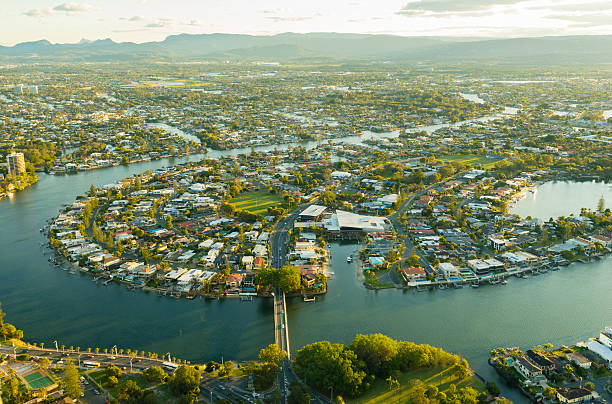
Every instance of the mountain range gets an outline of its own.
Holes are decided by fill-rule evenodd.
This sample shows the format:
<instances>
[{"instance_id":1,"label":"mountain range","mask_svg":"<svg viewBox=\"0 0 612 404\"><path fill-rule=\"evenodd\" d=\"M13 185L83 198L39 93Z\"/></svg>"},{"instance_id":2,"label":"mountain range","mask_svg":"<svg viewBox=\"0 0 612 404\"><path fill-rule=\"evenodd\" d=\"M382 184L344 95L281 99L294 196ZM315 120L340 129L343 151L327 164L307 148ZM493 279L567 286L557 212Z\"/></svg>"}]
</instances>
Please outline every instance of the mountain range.
<instances>
[{"instance_id":1,"label":"mountain range","mask_svg":"<svg viewBox=\"0 0 612 404\"><path fill-rule=\"evenodd\" d=\"M306 59L354 59L405 62L485 62L541 64L601 64L612 63L612 35L539 37L500 39L453 38L443 37L408 37L389 35L325 33L285 33L272 36L232 34L182 34L169 36L163 41L142 43L118 42L108 39L91 41L85 40L70 44L54 44L46 40L21 43L10 47L0 46L0 61L113 61L164 60L169 61L192 60L255 60L278 61Z\"/></svg>"}]
</instances>

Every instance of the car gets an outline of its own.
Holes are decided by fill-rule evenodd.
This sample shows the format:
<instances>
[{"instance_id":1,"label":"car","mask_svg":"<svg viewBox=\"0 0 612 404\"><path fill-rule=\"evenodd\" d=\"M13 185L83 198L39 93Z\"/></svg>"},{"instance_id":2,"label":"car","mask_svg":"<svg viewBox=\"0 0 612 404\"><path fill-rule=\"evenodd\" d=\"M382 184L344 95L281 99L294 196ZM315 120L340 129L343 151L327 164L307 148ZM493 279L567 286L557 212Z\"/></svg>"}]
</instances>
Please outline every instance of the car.
<instances>
[{"instance_id":1,"label":"car","mask_svg":"<svg viewBox=\"0 0 612 404\"><path fill-rule=\"evenodd\" d=\"M88 357L86 358L90 358L90 359L94 357L94 356L90 354L86 356Z\"/></svg>"},{"instance_id":2,"label":"car","mask_svg":"<svg viewBox=\"0 0 612 404\"><path fill-rule=\"evenodd\" d=\"M95 393L93 394L100 395L100 392L96 389L95 388L91 390Z\"/></svg>"},{"instance_id":3,"label":"car","mask_svg":"<svg viewBox=\"0 0 612 404\"><path fill-rule=\"evenodd\" d=\"M82 382L86 381L84 380L86 379L82 376L79 377Z\"/></svg>"},{"instance_id":4,"label":"car","mask_svg":"<svg viewBox=\"0 0 612 404\"><path fill-rule=\"evenodd\" d=\"M114 360L117 358L114 356L110 356L109 359Z\"/></svg>"}]
</instances>

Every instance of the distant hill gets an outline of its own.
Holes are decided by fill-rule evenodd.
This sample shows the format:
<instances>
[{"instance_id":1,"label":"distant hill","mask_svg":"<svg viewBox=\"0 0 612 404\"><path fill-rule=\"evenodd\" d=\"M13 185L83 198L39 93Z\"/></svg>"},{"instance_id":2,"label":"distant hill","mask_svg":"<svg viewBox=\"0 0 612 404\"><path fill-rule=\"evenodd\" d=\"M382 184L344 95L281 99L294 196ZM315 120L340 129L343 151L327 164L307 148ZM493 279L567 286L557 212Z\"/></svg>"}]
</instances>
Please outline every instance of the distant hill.
<instances>
[{"instance_id":1,"label":"distant hill","mask_svg":"<svg viewBox=\"0 0 612 404\"><path fill-rule=\"evenodd\" d=\"M53 44L46 40L26 42L10 47L0 47L0 60L25 61L101 61L154 59L159 60L222 59L250 60L261 59L272 61L311 58L355 59L370 59L411 62L427 61L436 62L476 62L483 61L512 63L591 64L612 63L612 36L572 36L483 40L439 37L407 37L388 35L349 34L331 33L311 33L305 34L285 33L269 36L226 34L183 34L169 36L163 41L138 44L129 42L118 43L108 39L92 41L83 40L74 44Z\"/></svg>"}]
</instances>

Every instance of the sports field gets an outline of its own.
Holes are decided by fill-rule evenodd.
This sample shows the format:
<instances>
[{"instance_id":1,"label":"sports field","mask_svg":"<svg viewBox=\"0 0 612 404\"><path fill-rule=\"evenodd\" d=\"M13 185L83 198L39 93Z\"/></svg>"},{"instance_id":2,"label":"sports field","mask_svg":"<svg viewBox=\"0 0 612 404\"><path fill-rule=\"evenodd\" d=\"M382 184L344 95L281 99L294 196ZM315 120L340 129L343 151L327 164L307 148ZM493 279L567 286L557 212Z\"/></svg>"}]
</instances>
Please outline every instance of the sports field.
<instances>
[{"instance_id":1,"label":"sports field","mask_svg":"<svg viewBox=\"0 0 612 404\"><path fill-rule=\"evenodd\" d=\"M484 169L493 167L496 162L504 160L501 158L492 158L487 156L467 154L468 155L457 155L441 156L438 158L440 161L451 162L460 162L467 165L473 166L482 166Z\"/></svg>"},{"instance_id":2,"label":"sports field","mask_svg":"<svg viewBox=\"0 0 612 404\"><path fill-rule=\"evenodd\" d=\"M242 210L253 214L262 215L268 214L268 208L277 206L282 204L283 200L278 195L265 191L253 191L249 192L243 193L232 199L228 202L237 210Z\"/></svg>"},{"instance_id":3,"label":"sports field","mask_svg":"<svg viewBox=\"0 0 612 404\"><path fill-rule=\"evenodd\" d=\"M45 375L39 370L38 370L28 375L24 376L24 378L32 389L46 388L54 383L49 377Z\"/></svg>"}]
</instances>

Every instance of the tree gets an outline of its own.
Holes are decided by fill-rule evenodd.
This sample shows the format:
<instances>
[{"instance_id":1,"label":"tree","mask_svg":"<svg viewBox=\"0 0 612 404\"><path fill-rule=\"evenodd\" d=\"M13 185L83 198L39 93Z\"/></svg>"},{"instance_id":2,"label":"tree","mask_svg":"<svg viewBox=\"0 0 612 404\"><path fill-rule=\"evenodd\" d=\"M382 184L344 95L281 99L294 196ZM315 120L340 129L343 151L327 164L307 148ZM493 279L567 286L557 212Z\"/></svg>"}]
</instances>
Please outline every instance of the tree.
<instances>
[{"instance_id":1,"label":"tree","mask_svg":"<svg viewBox=\"0 0 612 404\"><path fill-rule=\"evenodd\" d=\"M107 378L107 382L108 386L112 388L113 387L117 386L119 382L117 377L113 376L110 376Z\"/></svg>"},{"instance_id":2,"label":"tree","mask_svg":"<svg viewBox=\"0 0 612 404\"><path fill-rule=\"evenodd\" d=\"M174 375L170 377L168 384L173 394L185 396L192 392L197 392L199 394L200 373L192 366L180 366L176 371Z\"/></svg>"},{"instance_id":3,"label":"tree","mask_svg":"<svg viewBox=\"0 0 612 404\"><path fill-rule=\"evenodd\" d=\"M309 404L311 401L311 396L309 393L302 385L295 381L294 381L289 385L290 393L288 399L288 404Z\"/></svg>"},{"instance_id":4,"label":"tree","mask_svg":"<svg viewBox=\"0 0 612 404\"><path fill-rule=\"evenodd\" d=\"M603 196L603 195L599 198L597 209L599 213L603 213L605 210L605 200Z\"/></svg>"},{"instance_id":5,"label":"tree","mask_svg":"<svg viewBox=\"0 0 612 404\"><path fill-rule=\"evenodd\" d=\"M130 404L137 404L141 403L141 400L143 395L143 391L134 380L129 380L118 390L118 397L120 401Z\"/></svg>"},{"instance_id":6,"label":"tree","mask_svg":"<svg viewBox=\"0 0 612 404\"><path fill-rule=\"evenodd\" d=\"M594 391L595 388L594 383L590 382L587 382L584 387L586 387L584 388L590 391Z\"/></svg>"},{"instance_id":7,"label":"tree","mask_svg":"<svg viewBox=\"0 0 612 404\"><path fill-rule=\"evenodd\" d=\"M148 381L153 382L160 382L164 380L166 376L166 374L161 367L157 366L152 366L148 368L143 370L143 373L146 377Z\"/></svg>"},{"instance_id":8,"label":"tree","mask_svg":"<svg viewBox=\"0 0 612 404\"><path fill-rule=\"evenodd\" d=\"M118 378L119 377L122 375L122 371L116 366L112 365L108 367L106 371L106 375L109 377L113 376Z\"/></svg>"},{"instance_id":9,"label":"tree","mask_svg":"<svg viewBox=\"0 0 612 404\"><path fill-rule=\"evenodd\" d=\"M464 358L456 367L456 368L455 372L458 378L463 379L467 378L470 375L469 366L466 360Z\"/></svg>"},{"instance_id":10,"label":"tree","mask_svg":"<svg viewBox=\"0 0 612 404\"><path fill-rule=\"evenodd\" d=\"M543 394L545 398L550 399L554 398L556 396L556 392L555 388L551 387L552 386L548 386L543 390Z\"/></svg>"},{"instance_id":11,"label":"tree","mask_svg":"<svg viewBox=\"0 0 612 404\"><path fill-rule=\"evenodd\" d=\"M173 228L172 216L170 215L168 215L165 220L164 228L169 230Z\"/></svg>"},{"instance_id":12,"label":"tree","mask_svg":"<svg viewBox=\"0 0 612 404\"><path fill-rule=\"evenodd\" d=\"M78 371L75 366L73 362L69 361L64 368L63 376L62 378L65 390L67 394L71 397L75 399L79 397L83 392L83 385L79 377Z\"/></svg>"},{"instance_id":13,"label":"tree","mask_svg":"<svg viewBox=\"0 0 612 404\"><path fill-rule=\"evenodd\" d=\"M501 392L501 391L495 382L491 381L489 382L487 382L486 387L488 392L493 396L498 397Z\"/></svg>"},{"instance_id":14,"label":"tree","mask_svg":"<svg viewBox=\"0 0 612 404\"><path fill-rule=\"evenodd\" d=\"M297 374L319 389L325 391L333 390L338 393L342 393L352 396L356 396L364 390L367 386L364 382L366 375L355 353L341 344L331 344L328 340L307 345L297 352L295 362L295 369Z\"/></svg>"},{"instance_id":15,"label":"tree","mask_svg":"<svg viewBox=\"0 0 612 404\"><path fill-rule=\"evenodd\" d=\"M364 335L358 334L354 340L350 347L357 355L359 359L364 361L369 373L384 377L388 376L391 369L391 362L397 354L398 350L397 342L389 337L381 334L376 334Z\"/></svg>"},{"instance_id":16,"label":"tree","mask_svg":"<svg viewBox=\"0 0 612 404\"><path fill-rule=\"evenodd\" d=\"M223 369L226 374L229 375L234 371L236 367L234 363L231 361L226 361L223 365Z\"/></svg>"},{"instance_id":17,"label":"tree","mask_svg":"<svg viewBox=\"0 0 612 404\"><path fill-rule=\"evenodd\" d=\"M277 344L269 344L268 347L261 349L259 354L259 358L262 362L274 364L278 366L284 361L287 355L285 351L281 350Z\"/></svg>"}]
</instances>

